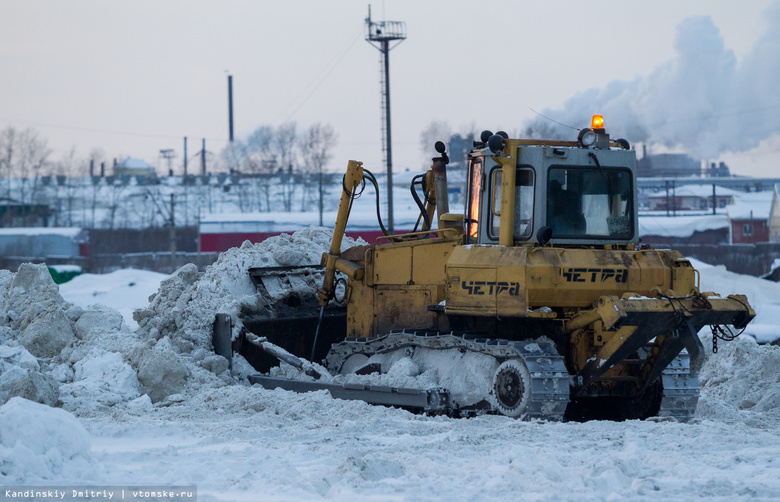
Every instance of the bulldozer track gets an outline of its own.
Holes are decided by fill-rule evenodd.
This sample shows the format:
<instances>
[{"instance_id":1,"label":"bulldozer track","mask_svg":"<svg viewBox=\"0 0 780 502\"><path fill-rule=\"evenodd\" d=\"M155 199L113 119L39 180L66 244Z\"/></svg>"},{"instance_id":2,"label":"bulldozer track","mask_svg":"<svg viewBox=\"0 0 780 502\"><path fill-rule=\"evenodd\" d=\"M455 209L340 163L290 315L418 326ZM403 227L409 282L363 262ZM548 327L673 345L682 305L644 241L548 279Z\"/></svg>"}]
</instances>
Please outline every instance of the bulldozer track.
<instances>
[{"instance_id":1,"label":"bulldozer track","mask_svg":"<svg viewBox=\"0 0 780 502\"><path fill-rule=\"evenodd\" d=\"M393 331L387 334L373 338L348 339L333 346L325 361L326 366L332 371L338 372L349 357L358 354L368 356L386 353L409 348L425 348L433 350L446 350L451 349L480 353L494 357L499 363L512 359L519 359L524 362L531 376L530 397L527 408L523 415L526 420L539 419L554 421L562 421L569 401L571 378L566 369L563 358L556 350L553 342L546 340L511 341L503 339L493 339L453 333ZM490 401L490 396L485 396L486 400Z\"/></svg>"},{"instance_id":2,"label":"bulldozer track","mask_svg":"<svg viewBox=\"0 0 780 502\"><path fill-rule=\"evenodd\" d=\"M694 417L700 393L698 375L691 375L690 356L684 351L676 357L662 373L663 396L660 404L659 417L671 417L683 422L687 422Z\"/></svg>"}]
</instances>

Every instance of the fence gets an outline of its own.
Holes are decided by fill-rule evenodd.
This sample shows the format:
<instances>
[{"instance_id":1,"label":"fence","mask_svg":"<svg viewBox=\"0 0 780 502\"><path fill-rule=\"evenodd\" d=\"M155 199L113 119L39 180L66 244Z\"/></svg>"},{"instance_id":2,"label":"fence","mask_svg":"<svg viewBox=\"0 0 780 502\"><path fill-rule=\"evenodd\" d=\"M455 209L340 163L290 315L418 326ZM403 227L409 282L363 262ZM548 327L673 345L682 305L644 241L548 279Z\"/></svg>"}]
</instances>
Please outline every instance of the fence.
<instances>
[{"instance_id":1,"label":"fence","mask_svg":"<svg viewBox=\"0 0 780 502\"><path fill-rule=\"evenodd\" d=\"M42 257L30 257L4 256L0 257L0 269L6 269L15 272L22 263L44 263L51 265L71 264L81 266L84 273L107 273L124 268L131 268L154 271L169 274L186 264L194 263L201 272L218 259L220 253L178 253L174 255L169 252L147 252L143 253L106 254L89 257L60 257L56 256Z\"/></svg>"},{"instance_id":2,"label":"fence","mask_svg":"<svg viewBox=\"0 0 780 502\"><path fill-rule=\"evenodd\" d=\"M172 234L170 228L149 228L145 229L89 229L90 255L162 252L170 252L171 248ZM198 251L198 226L180 227L175 228L176 249L178 252L193 253Z\"/></svg>"},{"instance_id":3,"label":"fence","mask_svg":"<svg viewBox=\"0 0 780 502\"><path fill-rule=\"evenodd\" d=\"M691 257L715 265L725 265L728 270L737 273L758 276L764 275L769 272L774 261L780 257L780 243L772 243L768 242L755 244L683 245L675 245L671 247L687 257Z\"/></svg>"}]
</instances>

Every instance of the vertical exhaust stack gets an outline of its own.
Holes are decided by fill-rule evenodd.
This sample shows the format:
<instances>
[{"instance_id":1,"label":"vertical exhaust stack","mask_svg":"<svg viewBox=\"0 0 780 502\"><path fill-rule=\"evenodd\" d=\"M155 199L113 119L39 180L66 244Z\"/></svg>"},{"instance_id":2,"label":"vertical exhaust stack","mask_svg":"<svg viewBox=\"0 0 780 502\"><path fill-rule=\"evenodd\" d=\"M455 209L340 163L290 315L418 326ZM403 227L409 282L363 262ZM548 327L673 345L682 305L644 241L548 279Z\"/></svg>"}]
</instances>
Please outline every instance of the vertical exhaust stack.
<instances>
[{"instance_id":1,"label":"vertical exhaust stack","mask_svg":"<svg viewBox=\"0 0 780 502\"><path fill-rule=\"evenodd\" d=\"M442 141L436 141L435 148L442 156L433 158L433 166L436 206L438 221L438 228L441 229L447 227L441 217L449 212L448 191L446 170L446 166L450 161L445 151L446 147Z\"/></svg>"}]
</instances>

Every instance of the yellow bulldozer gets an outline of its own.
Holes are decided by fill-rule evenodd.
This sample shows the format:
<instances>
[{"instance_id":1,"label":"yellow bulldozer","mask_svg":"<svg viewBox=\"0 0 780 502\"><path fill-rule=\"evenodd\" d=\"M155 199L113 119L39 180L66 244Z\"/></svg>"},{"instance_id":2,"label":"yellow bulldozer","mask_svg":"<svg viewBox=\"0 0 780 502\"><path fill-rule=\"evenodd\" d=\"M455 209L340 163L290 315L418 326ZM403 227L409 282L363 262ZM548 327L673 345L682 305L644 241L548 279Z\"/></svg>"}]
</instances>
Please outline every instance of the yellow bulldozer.
<instances>
[{"instance_id":1,"label":"yellow bulldozer","mask_svg":"<svg viewBox=\"0 0 780 502\"><path fill-rule=\"evenodd\" d=\"M715 339L745 328L755 314L744 295L723 296L699 290L699 272L679 252L642 245L638 233L636 156L625 139L612 140L598 115L589 127L581 130L576 141L509 139L505 133L484 131L467 158L464 214L449 213L446 146L438 141L431 169L413 181L413 193L420 209L417 231L400 235L386 234L374 243L339 251L354 199L374 176L357 161L348 162L331 249L323 255L318 315L310 315L307 327L290 327L295 318L258 321L243 348L258 348L303 370L311 377L291 379L255 374L252 382L299 391L327 388L334 396L439 413L462 414L498 413L513 417L550 420L631 419L664 416L686 421L694 415L699 394L697 375L704 353L698 331L712 325ZM349 375L385 374L402 359L412 363L417 373L434 372L441 377L439 385L427 389L401 388L350 382ZM293 272L251 270L258 286ZM301 358L323 356L326 373Z\"/></svg>"}]
</instances>

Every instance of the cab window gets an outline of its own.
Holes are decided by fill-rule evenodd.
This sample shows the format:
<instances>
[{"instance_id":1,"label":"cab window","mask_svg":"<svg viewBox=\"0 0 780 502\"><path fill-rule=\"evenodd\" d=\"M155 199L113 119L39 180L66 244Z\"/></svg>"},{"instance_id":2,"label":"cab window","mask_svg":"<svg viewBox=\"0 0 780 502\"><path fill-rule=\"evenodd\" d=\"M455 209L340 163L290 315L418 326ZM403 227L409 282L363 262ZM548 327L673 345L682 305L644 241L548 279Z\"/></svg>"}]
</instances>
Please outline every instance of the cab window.
<instances>
[{"instance_id":1,"label":"cab window","mask_svg":"<svg viewBox=\"0 0 780 502\"><path fill-rule=\"evenodd\" d=\"M529 238L533 230L534 184L534 170L527 167L519 167L516 172L515 187L514 227L513 240L525 240ZM491 239L498 240L500 231L500 220L502 183L503 173L501 167L496 167L491 172L491 212L488 232Z\"/></svg>"},{"instance_id":2,"label":"cab window","mask_svg":"<svg viewBox=\"0 0 780 502\"><path fill-rule=\"evenodd\" d=\"M480 205L482 190L482 176L483 178L482 161L478 158L469 159L468 173L469 179L468 185L469 189L466 204L466 209L464 221L466 234L467 243L477 243L479 234L479 219Z\"/></svg>"},{"instance_id":3,"label":"cab window","mask_svg":"<svg viewBox=\"0 0 780 502\"><path fill-rule=\"evenodd\" d=\"M554 167L549 170L547 189L547 225L553 229L553 238L593 238L630 239L634 234L632 212L633 202L631 173L626 169L613 169L607 168L595 169L587 167Z\"/></svg>"}]
</instances>

